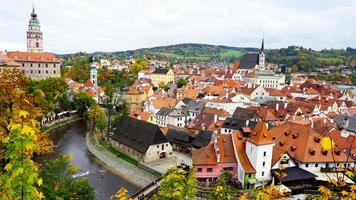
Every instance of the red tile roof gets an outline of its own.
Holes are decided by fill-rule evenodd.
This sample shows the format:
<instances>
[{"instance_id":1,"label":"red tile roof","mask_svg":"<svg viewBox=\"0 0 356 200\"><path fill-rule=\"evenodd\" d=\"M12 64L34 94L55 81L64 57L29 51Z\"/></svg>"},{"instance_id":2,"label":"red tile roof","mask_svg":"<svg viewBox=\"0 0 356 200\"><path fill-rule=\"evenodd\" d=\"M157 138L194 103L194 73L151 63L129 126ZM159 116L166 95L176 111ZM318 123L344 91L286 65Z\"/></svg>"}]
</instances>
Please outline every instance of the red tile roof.
<instances>
[{"instance_id":1,"label":"red tile roof","mask_svg":"<svg viewBox=\"0 0 356 200\"><path fill-rule=\"evenodd\" d=\"M234 151L236 156L238 157L239 163L242 167L246 173L254 173L255 171L248 158L245 149L245 138L241 137L239 131L234 131L231 135L234 147Z\"/></svg>"},{"instance_id":2,"label":"red tile roof","mask_svg":"<svg viewBox=\"0 0 356 200\"><path fill-rule=\"evenodd\" d=\"M52 63L57 63L61 62L59 60L54 54L45 52L41 53L27 52L11 51L13 52L7 52L7 56L15 60L16 61L31 62L35 62Z\"/></svg>"},{"instance_id":3,"label":"red tile roof","mask_svg":"<svg viewBox=\"0 0 356 200\"><path fill-rule=\"evenodd\" d=\"M214 147L214 143L210 143L206 146L199 149L193 151L192 154L193 164L196 165L217 164L238 163L237 162L234 153L232 139L230 135L226 135L220 134L217 141L219 149L220 157L220 162L218 163L216 157L216 155Z\"/></svg>"},{"instance_id":4,"label":"red tile roof","mask_svg":"<svg viewBox=\"0 0 356 200\"><path fill-rule=\"evenodd\" d=\"M282 149L295 159L301 162L307 163L318 162L333 162L333 157L330 151L324 151L320 142L323 136L318 133L309 126L306 126L290 122L288 122L282 125L271 129L270 133L275 140L275 146ZM345 162L347 157L345 153L338 151L340 152L334 153L334 157L336 162ZM272 153L275 154L275 152Z\"/></svg>"},{"instance_id":5,"label":"red tile roof","mask_svg":"<svg viewBox=\"0 0 356 200\"><path fill-rule=\"evenodd\" d=\"M274 143L270 134L264 122L260 121L261 122L258 122L252 132L250 137L247 139L248 141L254 143L252 144L261 145L272 144Z\"/></svg>"}]
</instances>

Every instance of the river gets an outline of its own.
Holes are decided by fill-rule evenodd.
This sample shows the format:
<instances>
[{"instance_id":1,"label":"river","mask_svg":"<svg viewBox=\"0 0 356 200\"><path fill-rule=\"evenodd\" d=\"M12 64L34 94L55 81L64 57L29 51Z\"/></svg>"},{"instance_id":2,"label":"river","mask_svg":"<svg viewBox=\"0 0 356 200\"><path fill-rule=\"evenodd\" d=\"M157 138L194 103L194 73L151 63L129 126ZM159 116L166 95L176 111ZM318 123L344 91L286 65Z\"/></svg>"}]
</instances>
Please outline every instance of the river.
<instances>
[{"instance_id":1,"label":"river","mask_svg":"<svg viewBox=\"0 0 356 200\"><path fill-rule=\"evenodd\" d=\"M110 196L116 192L120 187L125 187L128 191L129 194L132 194L140 188L133 184L116 174L110 171L104 167L101 163L97 161L94 157L88 150L86 146L85 135L87 131L87 125L85 121L81 120L59 128L51 132L51 136L54 141L55 151L53 154L47 156L43 159L51 159L59 155L67 154L71 154L73 156L73 160L72 164L80 167L80 172L84 172L89 171L89 174L85 176L88 178L89 182L95 189L95 199L100 200L105 200L110 199Z\"/></svg>"}]
</instances>

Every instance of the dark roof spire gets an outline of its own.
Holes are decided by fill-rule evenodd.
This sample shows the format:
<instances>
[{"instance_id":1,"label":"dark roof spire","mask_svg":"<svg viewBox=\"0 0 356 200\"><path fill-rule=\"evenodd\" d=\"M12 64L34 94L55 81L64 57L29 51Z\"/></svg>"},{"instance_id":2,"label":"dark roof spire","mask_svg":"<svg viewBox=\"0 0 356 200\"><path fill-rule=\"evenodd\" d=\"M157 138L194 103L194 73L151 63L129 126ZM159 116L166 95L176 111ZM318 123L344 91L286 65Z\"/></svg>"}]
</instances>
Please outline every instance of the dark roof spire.
<instances>
[{"instance_id":1,"label":"dark roof spire","mask_svg":"<svg viewBox=\"0 0 356 200\"><path fill-rule=\"evenodd\" d=\"M33 9L31 15L31 19L36 20L37 20L37 15L34 8L34 3L33 5Z\"/></svg>"},{"instance_id":2,"label":"dark roof spire","mask_svg":"<svg viewBox=\"0 0 356 200\"><path fill-rule=\"evenodd\" d=\"M264 38L262 39L262 43L260 51L261 52L265 51L264 50Z\"/></svg>"}]
</instances>

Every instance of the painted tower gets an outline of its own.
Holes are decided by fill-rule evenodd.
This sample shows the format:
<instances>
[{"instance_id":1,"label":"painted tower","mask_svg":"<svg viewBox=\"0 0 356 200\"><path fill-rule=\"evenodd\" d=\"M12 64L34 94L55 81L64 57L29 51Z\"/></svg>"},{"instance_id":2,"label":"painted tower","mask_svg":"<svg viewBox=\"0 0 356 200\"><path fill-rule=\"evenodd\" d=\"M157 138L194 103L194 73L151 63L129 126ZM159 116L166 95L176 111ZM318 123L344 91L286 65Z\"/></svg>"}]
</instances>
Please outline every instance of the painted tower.
<instances>
[{"instance_id":1,"label":"painted tower","mask_svg":"<svg viewBox=\"0 0 356 200\"><path fill-rule=\"evenodd\" d=\"M97 87L97 71L96 64L94 63L91 64L90 75L90 79L94 86Z\"/></svg>"},{"instance_id":2,"label":"painted tower","mask_svg":"<svg viewBox=\"0 0 356 200\"><path fill-rule=\"evenodd\" d=\"M270 134L264 122L259 121L246 141L246 145L245 150L248 158L251 164L256 172L255 176L257 180L262 181L270 178L271 165L272 161L273 149L274 143Z\"/></svg>"},{"instance_id":3,"label":"painted tower","mask_svg":"<svg viewBox=\"0 0 356 200\"><path fill-rule=\"evenodd\" d=\"M37 15L35 12L34 6L31 15L31 17L29 21L27 35L27 51L32 52L43 52L43 40L42 33L40 29L40 24L38 18L37 20Z\"/></svg>"},{"instance_id":4,"label":"painted tower","mask_svg":"<svg viewBox=\"0 0 356 200\"><path fill-rule=\"evenodd\" d=\"M262 41L261 48L259 54L259 69L265 69L265 61L264 46L264 38Z\"/></svg>"}]
</instances>

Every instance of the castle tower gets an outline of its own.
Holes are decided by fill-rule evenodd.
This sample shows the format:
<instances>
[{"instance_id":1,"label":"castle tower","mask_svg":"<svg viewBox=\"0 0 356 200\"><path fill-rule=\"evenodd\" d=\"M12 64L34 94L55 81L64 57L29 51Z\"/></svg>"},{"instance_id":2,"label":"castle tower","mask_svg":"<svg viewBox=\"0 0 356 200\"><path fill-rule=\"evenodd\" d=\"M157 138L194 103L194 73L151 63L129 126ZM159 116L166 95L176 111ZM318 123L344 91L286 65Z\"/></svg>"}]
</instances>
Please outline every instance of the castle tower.
<instances>
[{"instance_id":1,"label":"castle tower","mask_svg":"<svg viewBox=\"0 0 356 200\"><path fill-rule=\"evenodd\" d=\"M31 17L29 21L27 35L27 51L32 52L43 52L43 42L42 33L40 29L40 24L38 18L37 20L37 15L35 12L34 6L31 15Z\"/></svg>"},{"instance_id":2,"label":"castle tower","mask_svg":"<svg viewBox=\"0 0 356 200\"><path fill-rule=\"evenodd\" d=\"M97 71L96 64L94 63L91 64L90 75L90 79L94 86L97 87Z\"/></svg>"},{"instance_id":3,"label":"castle tower","mask_svg":"<svg viewBox=\"0 0 356 200\"><path fill-rule=\"evenodd\" d=\"M264 122L260 121L256 125L250 136L247 140L245 150L248 158L251 164L254 168L256 172L256 176L255 176L257 180L264 180L270 178L270 173L272 160L273 150L274 143L270 134L268 131L266 126Z\"/></svg>"},{"instance_id":4,"label":"castle tower","mask_svg":"<svg viewBox=\"0 0 356 200\"><path fill-rule=\"evenodd\" d=\"M265 69L265 61L264 46L264 38L262 41L261 48L259 54L259 69Z\"/></svg>"}]
</instances>

